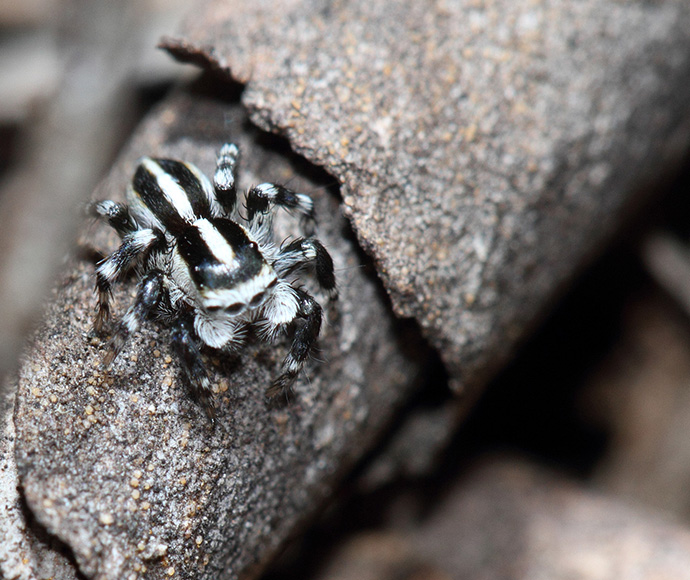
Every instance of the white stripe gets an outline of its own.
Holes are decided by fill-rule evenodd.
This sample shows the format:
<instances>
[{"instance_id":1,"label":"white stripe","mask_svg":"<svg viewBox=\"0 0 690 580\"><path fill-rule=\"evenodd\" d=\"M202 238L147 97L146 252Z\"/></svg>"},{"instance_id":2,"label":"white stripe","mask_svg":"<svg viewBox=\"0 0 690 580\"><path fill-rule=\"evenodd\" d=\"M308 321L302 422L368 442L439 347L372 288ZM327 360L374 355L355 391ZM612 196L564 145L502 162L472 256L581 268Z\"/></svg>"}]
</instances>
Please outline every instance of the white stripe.
<instances>
[{"instance_id":1,"label":"white stripe","mask_svg":"<svg viewBox=\"0 0 690 580\"><path fill-rule=\"evenodd\" d=\"M120 272L117 268L116 263L114 259L105 259L97 268L98 273L105 278L108 282L112 282L116 280Z\"/></svg>"},{"instance_id":2,"label":"white stripe","mask_svg":"<svg viewBox=\"0 0 690 580\"><path fill-rule=\"evenodd\" d=\"M132 240L132 243L137 252L140 251L149 245L158 238L152 230L148 229L142 229L144 230L139 230L130 235L130 239Z\"/></svg>"},{"instance_id":3,"label":"white stripe","mask_svg":"<svg viewBox=\"0 0 690 580\"><path fill-rule=\"evenodd\" d=\"M145 167L156 179L159 186L166 198L185 221L192 222L195 218L194 212L184 189L166 172L154 161L149 158L145 158L142 163Z\"/></svg>"},{"instance_id":4,"label":"white stripe","mask_svg":"<svg viewBox=\"0 0 690 580\"><path fill-rule=\"evenodd\" d=\"M227 241L207 219L203 218L195 221L193 225L197 228L202 238L215 258L220 262L234 268L240 267L232 246Z\"/></svg>"},{"instance_id":5,"label":"white stripe","mask_svg":"<svg viewBox=\"0 0 690 580\"><path fill-rule=\"evenodd\" d=\"M215 195L215 191L213 186L206 175L201 172L194 164L188 163L183 163L184 166L195 176L202 188L211 209L211 214L214 216L218 216L222 215L222 209L216 200Z\"/></svg>"},{"instance_id":6,"label":"white stripe","mask_svg":"<svg viewBox=\"0 0 690 580\"><path fill-rule=\"evenodd\" d=\"M264 263L258 275L242 283L229 288L209 289L202 290L202 299L204 308L213 307L217 307L224 308L232 304L239 303L247 305L252 299L258 293L266 290L269 285L275 280L276 276L270 265Z\"/></svg>"}]
</instances>

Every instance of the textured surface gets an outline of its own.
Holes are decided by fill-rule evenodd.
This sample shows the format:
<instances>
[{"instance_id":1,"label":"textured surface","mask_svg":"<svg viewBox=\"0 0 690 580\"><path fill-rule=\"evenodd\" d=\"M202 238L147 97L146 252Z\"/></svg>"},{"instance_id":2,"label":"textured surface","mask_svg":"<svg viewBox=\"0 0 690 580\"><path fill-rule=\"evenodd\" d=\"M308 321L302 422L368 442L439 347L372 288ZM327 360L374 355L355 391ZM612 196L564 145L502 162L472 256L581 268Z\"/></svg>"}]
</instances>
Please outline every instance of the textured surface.
<instances>
[{"instance_id":1,"label":"textured surface","mask_svg":"<svg viewBox=\"0 0 690 580\"><path fill-rule=\"evenodd\" d=\"M687 143L690 6L682 0L655 2L469 1L427 3L394 1L386 3L258 0L252 3L208 2L195 11L184 34L166 44L176 55L222 69L247 85L242 98L256 124L287 136L293 149L334 175L360 243L373 256L397 314L415 317L443 357L457 383L470 385L494 370L556 290L614 229L645 180L674 160ZM200 97L182 97L157 112L126 151L100 196L119 197L139 154L165 154L193 161L209 172L218 146L228 137L239 141L245 153L242 185L276 179L316 195L321 236L336 260L342 296L321 339L323 363L311 365L292 406L268 409L262 395L285 349L254 347L236 361L219 361L215 376L222 417L214 431L179 383L165 330L148 325L106 377L97 366L103 345L85 340L94 302L91 264L72 263L21 370L16 414L17 466L27 507L40 523L69 546L81 570L90 577L209 578L249 573L261 565L332 489L335 480L366 450L411 388L413 342L395 327L379 288L361 264L335 199L318 183L303 181L284 162L285 149L263 149L238 109ZM469 532L494 522L502 490L478 511ZM118 313L131 301L131 286L122 285L116 293ZM99 229L95 246L112 249L116 240ZM529 505L540 518L541 495ZM501 544L487 534L485 548ZM515 532L505 540L513 548ZM560 520L549 519L552 532Z\"/></svg>"},{"instance_id":2,"label":"textured surface","mask_svg":"<svg viewBox=\"0 0 690 580\"><path fill-rule=\"evenodd\" d=\"M83 261L69 265L21 369L15 418L17 434L16 461L26 503L39 522L71 548L81 571L89 577L122 579L146 573L146 578L217 578L222 573L232 577L263 563L328 495L340 474L367 450L412 386L417 370L414 351L403 353L402 344L414 349L415 342L396 326L383 301L381 289L361 264L336 203L322 183L308 181L246 123L240 108L200 94L178 96L154 113L129 146L97 196L120 199L138 156L145 154L172 156L196 163L208 173L214 168L217 149L228 138L238 142L243 153L240 186L267 180L283 182L314 195L319 223L319 236L335 259L341 299L329 310L318 357L299 380L294 399L289 406L270 408L263 395L282 359L286 345L250 347L238 360L212 360L220 416L215 429L178 380L178 368L169 347L169 331L154 324L148 324L123 352L107 375L99 367L104 345L87 337L95 304L93 266ZM101 249L113 249L118 240L107 227L95 227L87 242ZM119 284L115 294L116 313L121 313L132 298L133 284ZM296 224L287 216L278 226L288 228Z\"/></svg>"},{"instance_id":3,"label":"textured surface","mask_svg":"<svg viewBox=\"0 0 690 580\"><path fill-rule=\"evenodd\" d=\"M295 150L339 178L345 207L362 245L374 257L397 314L416 318L451 370L456 386L474 384L493 371L558 288L614 230L632 196L687 146L690 57L690 5L684 0L655 2L491 0L352 2L316 0L259 0L252 2L209 1L192 16L180 36L163 44L178 57L219 68L247 85L243 100L257 124L287 136Z\"/></svg>"},{"instance_id":4,"label":"textured surface","mask_svg":"<svg viewBox=\"0 0 690 580\"><path fill-rule=\"evenodd\" d=\"M0 408L0 574L0 578L7 580L41 580L48 577L54 580L77 580L77 569L63 552L63 546L45 533L44 529L37 525L30 512L26 509L19 490L19 481L14 454L16 437L13 419L14 403L14 390L8 389L13 395L1 398Z\"/></svg>"}]
</instances>

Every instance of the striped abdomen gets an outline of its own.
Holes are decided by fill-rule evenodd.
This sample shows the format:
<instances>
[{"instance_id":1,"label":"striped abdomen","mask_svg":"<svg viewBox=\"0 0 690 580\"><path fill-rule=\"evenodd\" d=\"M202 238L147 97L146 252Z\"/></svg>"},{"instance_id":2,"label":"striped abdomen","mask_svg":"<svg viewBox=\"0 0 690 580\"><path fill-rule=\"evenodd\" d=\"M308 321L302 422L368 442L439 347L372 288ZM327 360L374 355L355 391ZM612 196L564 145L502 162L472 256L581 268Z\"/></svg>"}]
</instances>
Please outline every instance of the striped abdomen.
<instances>
[{"instance_id":1,"label":"striped abdomen","mask_svg":"<svg viewBox=\"0 0 690 580\"><path fill-rule=\"evenodd\" d=\"M134 218L141 227L155 229L175 235L179 235L186 225L193 223L196 219L221 215L221 209L215 200L213 187L207 178L193 165L174 160L143 158L136 170L127 195L127 200Z\"/></svg>"}]
</instances>

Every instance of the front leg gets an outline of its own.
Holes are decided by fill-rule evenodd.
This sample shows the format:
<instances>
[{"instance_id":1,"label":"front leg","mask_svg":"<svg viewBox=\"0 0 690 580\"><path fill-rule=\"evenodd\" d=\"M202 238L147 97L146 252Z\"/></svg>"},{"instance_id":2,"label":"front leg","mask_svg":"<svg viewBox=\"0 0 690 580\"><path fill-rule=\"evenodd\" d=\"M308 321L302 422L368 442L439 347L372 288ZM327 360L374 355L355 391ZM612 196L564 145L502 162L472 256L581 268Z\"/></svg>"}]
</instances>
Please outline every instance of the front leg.
<instances>
[{"instance_id":1,"label":"front leg","mask_svg":"<svg viewBox=\"0 0 690 580\"><path fill-rule=\"evenodd\" d=\"M283 362L281 373L267 390L267 397L274 398L282 394L288 396L295 380L305 363L309 355L313 352L316 341L319 335L322 321L322 308L315 299L303 290L290 287L296 300L294 301L295 313L293 321L296 327L291 347Z\"/></svg>"}]
</instances>

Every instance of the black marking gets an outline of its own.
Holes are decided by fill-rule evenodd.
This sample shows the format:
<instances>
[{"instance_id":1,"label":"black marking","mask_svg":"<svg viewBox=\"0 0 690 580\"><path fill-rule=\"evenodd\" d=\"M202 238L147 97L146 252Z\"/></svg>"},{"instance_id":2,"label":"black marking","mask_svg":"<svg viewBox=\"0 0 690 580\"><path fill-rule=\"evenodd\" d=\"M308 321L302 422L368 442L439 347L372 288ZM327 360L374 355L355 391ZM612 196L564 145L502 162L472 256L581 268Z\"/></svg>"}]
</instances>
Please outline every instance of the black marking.
<instances>
[{"instance_id":1,"label":"black marking","mask_svg":"<svg viewBox=\"0 0 690 580\"><path fill-rule=\"evenodd\" d=\"M133 179L132 186L134 191L146 206L163 225L163 227L175 235L179 235L186 225L185 221L175 208L173 204L168 201L156 177L142 164L138 166Z\"/></svg>"},{"instance_id":2,"label":"black marking","mask_svg":"<svg viewBox=\"0 0 690 580\"><path fill-rule=\"evenodd\" d=\"M196 217L210 217L210 206L206 192L198 178L189 168L186 164L175 160L165 159L155 159L154 161L179 184L185 192Z\"/></svg>"},{"instance_id":3,"label":"black marking","mask_svg":"<svg viewBox=\"0 0 690 580\"><path fill-rule=\"evenodd\" d=\"M251 187L247 194L247 203L248 219L251 223L257 213L262 214L267 213L270 209L270 204L272 203L288 210L300 209L307 219L314 220L314 216L313 207L306 209L300 207L300 198L297 193L279 184L270 183Z\"/></svg>"},{"instance_id":4,"label":"black marking","mask_svg":"<svg viewBox=\"0 0 690 580\"><path fill-rule=\"evenodd\" d=\"M188 265L190 273L194 281L201 290L231 288L256 276L260 271L265 262L255 242L250 240L243 229L237 224L230 220L222 218L216 218L208 220L235 251L235 259L232 264L227 264L219 260L205 241L196 227L189 225L178 239L178 248L181 256Z\"/></svg>"},{"instance_id":5,"label":"black marking","mask_svg":"<svg viewBox=\"0 0 690 580\"><path fill-rule=\"evenodd\" d=\"M91 203L88 207L89 214L95 217L103 218L107 219L108 223L118 232L121 237L138 229L136 223L131 216L127 206L121 203L109 201L99 201Z\"/></svg>"},{"instance_id":6,"label":"black marking","mask_svg":"<svg viewBox=\"0 0 690 580\"><path fill-rule=\"evenodd\" d=\"M255 307L259 305L264 300L265 296L265 292L261 292L257 293L251 300L249 304L250 307Z\"/></svg>"},{"instance_id":7,"label":"black marking","mask_svg":"<svg viewBox=\"0 0 690 580\"><path fill-rule=\"evenodd\" d=\"M336 282L334 271L334 265L331 256L321 243L315 239L310 239L309 242L316 252L315 266L316 276L318 281L323 288L329 291L335 290Z\"/></svg>"}]
</instances>

